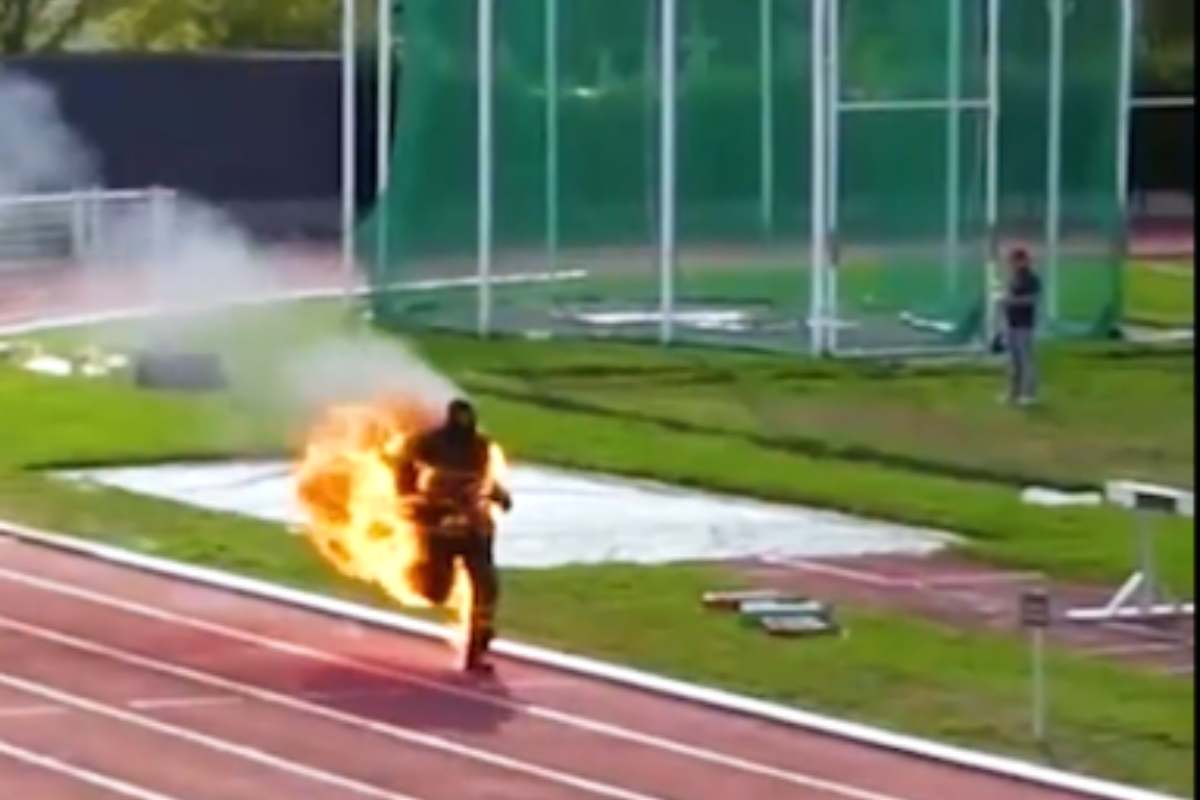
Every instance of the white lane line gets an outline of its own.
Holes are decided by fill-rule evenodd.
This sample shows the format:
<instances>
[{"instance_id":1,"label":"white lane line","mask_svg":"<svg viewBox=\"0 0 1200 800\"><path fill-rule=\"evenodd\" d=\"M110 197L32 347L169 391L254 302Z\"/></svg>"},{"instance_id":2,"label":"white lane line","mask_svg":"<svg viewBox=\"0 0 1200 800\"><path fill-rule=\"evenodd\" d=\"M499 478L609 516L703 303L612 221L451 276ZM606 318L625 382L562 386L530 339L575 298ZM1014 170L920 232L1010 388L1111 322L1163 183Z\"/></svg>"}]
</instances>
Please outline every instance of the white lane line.
<instances>
[{"instance_id":1,"label":"white lane line","mask_svg":"<svg viewBox=\"0 0 1200 800\"><path fill-rule=\"evenodd\" d=\"M101 788L119 795L136 800L182 800L182 798L174 797L149 790L124 781L83 768L74 766L55 758L21 748L0 740L0 755L49 771L72 778L77 781Z\"/></svg>"},{"instance_id":2,"label":"white lane line","mask_svg":"<svg viewBox=\"0 0 1200 800\"><path fill-rule=\"evenodd\" d=\"M303 645L253 633L53 581L0 568L0 579L79 599L139 616L210 633L277 652L335 665L367 675L382 677L486 704L508 711L519 713L609 738L656 749L693 760L736 770L811 789L816 789L852 800L901 800L894 796L878 793L804 773L774 767L716 751L683 743L538 705L500 698L488 693L418 677L400 670L384 668Z\"/></svg>"},{"instance_id":3,"label":"white lane line","mask_svg":"<svg viewBox=\"0 0 1200 800\"><path fill-rule=\"evenodd\" d=\"M760 560L764 563L790 567L817 574L823 574L842 579L882 588L915 590L923 587L922 582L916 579L892 577L884 574L861 569L854 569L800 558L784 557L768 557Z\"/></svg>"},{"instance_id":4,"label":"white lane line","mask_svg":"<svg viewBox=\"0 0 1200 800\"><path fill-rule=\"evenodd\" d=\"M197 697L190 697L139 699L126 702L126 706L135 710L148 711L168 709L183 709L229 705L235 705L244 702L242 698L226 696L216 696L206 697L201 696Z\"/></svg>"},{"instance_id":5,"label":"white lane line","mask_svg":"<svg viewBox=\"0 0 1200 800\"><path fill-rule=\"evenodd\" d=\"M146 711L198 708L245 704L246 698L234 695L198 695L194 696L182 696L133 699L124 703L129 708ZM330 701L364 699L384 699L401 694L399 690L391 689L362 689L354 690L303 692L296 696L313 701Z\"/></svg>"},{"instance_id":6,"label":"white lane line","mask_svg":"<svg viewBox=\"0 0 1200 800\"><path fill-rule=\"evenodd\" d=\"M1183 649L1179 645L1171 643L1149 642L1141 643L1119 644L1092 647L1084 651L1090 655L1107 655L1111 656L1145 654L1160 652L1169 652Z\"/></svg>"},{"instance_id":7,"label":"white lane line","mask_svg":"<svg viewBox=\"0 0 1200 800\"><path fill-rule=\"evenodd\" d=\"M0 616L0 628L137 667L242 695L260 701L382 735L410 744L449 754L615 800L665 800L660 798L577 776L569 773L493 753L429 734L316 705L305 700L189 668L167 663L70 635ZM147 717L137 717L142 722L172 728ZM380 796L402 800L413 800L386 792ZM862 800L899 800L874 795ZM15 680L0 674L0 686ZM185 729L175 729L182 734L201 736Z\"/></svg>"},{"instance_id":8,"label":"white lane line","mask_svg":"<svg viewBox=\"0 0 1200 800\"><path fill-rule=\"evenodd\" d=\"M225 754L231 755L315 781L383 800L417 800L411 796L390 791L322 770L305 766L296 762L275 756L257 749L241 745L110 706L39 683L0 672L0 685L87 712L178 739Z\"/></svg>"},{"instance_id":9,"label":"white lane line","mask_svg":"<svg viewBox=\"0 0 1200 800\"><path fill-rule=\"evenodd\" d=\"M20 719L44 716L52 716L68 713L68 709L63 708L59 706L40 705L31 706L13 707L0 709L0 718L5 719L11 719L15 718Z\"/></svg>"}]
</instances>

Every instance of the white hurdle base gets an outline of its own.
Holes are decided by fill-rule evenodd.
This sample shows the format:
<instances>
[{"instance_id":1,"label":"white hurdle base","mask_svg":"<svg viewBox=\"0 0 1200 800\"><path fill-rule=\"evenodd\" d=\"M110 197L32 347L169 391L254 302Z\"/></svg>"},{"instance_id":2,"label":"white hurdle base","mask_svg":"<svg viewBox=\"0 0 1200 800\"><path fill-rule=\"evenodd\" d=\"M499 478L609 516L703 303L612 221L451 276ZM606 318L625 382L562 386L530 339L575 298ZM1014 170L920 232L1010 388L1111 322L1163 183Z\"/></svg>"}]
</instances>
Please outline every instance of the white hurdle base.
<instances>
[{"instance_id":1,"label":"white hurdle base","mask_svg":"<svg viewBox=\"0 0 1200 800\"><path fill-rule=\"evenodd\" d=\"M1152 586L1148 586L1146 577L1139 571L1130 576L1106 606L1095 608L1071 609L1065 615L1068 620L1080 622L1129 621L1140 621L1163 620L1194 616L1194 605L1190 603L1163 602L1157 597L1149 603L1145 596L1134 599L1139 592L1145 593L1150 592L1152 597L1157 594Z\"/></svg>"}]
</instances>

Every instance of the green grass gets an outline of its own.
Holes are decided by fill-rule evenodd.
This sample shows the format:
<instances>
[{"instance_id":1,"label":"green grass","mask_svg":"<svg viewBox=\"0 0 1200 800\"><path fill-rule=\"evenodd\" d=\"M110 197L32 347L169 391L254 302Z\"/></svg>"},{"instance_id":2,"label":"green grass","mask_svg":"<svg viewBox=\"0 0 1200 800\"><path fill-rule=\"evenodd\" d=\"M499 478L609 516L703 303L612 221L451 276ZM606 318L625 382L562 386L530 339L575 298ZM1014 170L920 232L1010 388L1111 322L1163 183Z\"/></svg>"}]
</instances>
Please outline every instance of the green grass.
<instances>
[{"instance_id":1,"label":"green grass","mask_svg":"<svg viewBox=\"0 0 1200 800\"><path fill-rule=\"evenodd\" d=\"M1191 351L1141 352L1109 348L1062 351L1050 355L1048 405L1022 413L994 403L1000 378L995 370L973 367L822 364L769 355L572 342L481 342L464 337L429 335L415 340L423 354L478 396L489 425L518 459L593 469L830 508L962 533L971 551L996 563L1043 570L1060 577L1113 582L1129 568L1130 520L1116 509L1041 509L1020 503L1016 482L1088 483L1128 476L1192 485ZM283 450L296 442L303 410L287 404L297 387L295 354L345 324L335 304L236 316L196 335L229 353L235 388L225 395L203 400L142 393L120 384L70 383L0 372L0 410L21 418L0 461L17 465ZM1190 522L1163 522L1164 575L1179 592L1194 586L1193 545ZM106 339L129 341L132 330L105 330Z\"/></svg>"},{"instance_id":2,"label":"green grass","mask_svg":"<svg viewBox=\"0 0 1200 800\"><path fill-rule=\"evenodd\" d=\"M1034 567L1065 577L1115 581L1129 567L1129 517L1112 509L1045 510L1021 505L1009 478L1142 467L1145 476L1186 478L1192 438L1190 352L1089 348L1051 353L1049 406L1026 415L994 405L999 376L991 367L820 364L759 354L558 342L480 341L428 334L414 344L478 397L489 426L519 459L624 473L948 528L965 535L968 549L995 562ZM945 740L1049 761L1060 766L1191 795L1194 791L1193 684L1063 653L1052 653L1052 749L1034 749L1026 732L1027 653L1018 637L957 631L891 614L844 608L850 638L791 643L770 639L698 608L700 591L741 582L720 568L611 566L507 573L502 620L506 633L519 638ZM117 491L69 484L28 469L31 465L222 456L231 452L283 452L296 443L306 409L291 402L299 389L321 388L330 377L296 380L306 362L292 357L335 331L358 337L335 305L311 305L265 313L239 314L187 334L230 354L233 389L207 398L139 391L121 381L64 381L33 376L0 365L0 516L144 551L376 603L372 591L336 579L304 544L264 522L204 512ZM1189 593L1194 583L1192 526L1175 521L1162 526L1163 567L1172 587ZM72 347L84 340L135 342L137 328L122 326L45 337L53 347Z\"/></svg>"},{"instance_id":3,"label":"green grass","mask_svg":"<svg viewBox=\"0 0 1200 800\"><path fill-rule=\"evenodd\" d=\"M1194 267L1191 262L1168 262L1136 262L1126 272L1126 294L1127 316L1131 322L1158 327L1191 327L1195 320L1195 284Z\"/></svg>"}]
</instances>

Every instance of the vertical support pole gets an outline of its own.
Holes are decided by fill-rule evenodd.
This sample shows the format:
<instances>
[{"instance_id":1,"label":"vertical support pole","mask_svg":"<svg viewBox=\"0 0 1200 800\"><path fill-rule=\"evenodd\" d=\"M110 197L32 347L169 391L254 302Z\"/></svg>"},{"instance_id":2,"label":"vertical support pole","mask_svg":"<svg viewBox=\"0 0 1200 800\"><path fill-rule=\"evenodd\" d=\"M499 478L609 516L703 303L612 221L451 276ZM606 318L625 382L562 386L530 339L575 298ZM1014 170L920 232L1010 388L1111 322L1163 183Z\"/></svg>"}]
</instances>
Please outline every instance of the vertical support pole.
<instances>
[{"instance_id":1,"label":"vertical support pole","mask_svg":"<svg viewBox=\"0 0 1200 800\"><path fill-rule=\"evenodd\" d=\"M1134 53L1137 25L1137 8L1134 0L1121 0L1121 28L1118 124L1116 162L1115 166L1117 198L1119 212L1120 238L1117 256L1121 266L1118 275L1126 268L1130 225L1129 205L1130 199L1131 137L1134 84ZM1125 282L1118 277L1113 288L1119 299L1118 308L1124 307L1123 287Z\"/></svg>"},{"instance_id":2,"label":"vertical support pole","mask_svg":"<svg viewBox=\"0 0 1200 800\"><path fill-rule=\"evenodd\" d=\"M1136 514L1136 523L1138 531L1138 557L1139 573L1141 577L1138 594L1138 609L1145 618L1150 618L1153 608L1157 602L1157 579L1154 558L1151 524L1148 514L1139 510Z\"/></svg>"},{"instance_id":3,"label":"vertical support pole","mask_svg":"<svg viewBox=\"0 0 1200 800\"><path fill-rule=\"evenodd\" d=\"M809 323L811 354L816 357L825 353L825 282L827 263L827 161L828 151L826 140L828 129L827 94L828 89L826 52L828 44L827 10L829 0L811 0L812 72L811 232L811 277Z\"/></svg>"},{"instance_id":4,"label":"vertical support pole","mask_svg":"<svg viewBox=\"0 0 1200 800\"><path fill-rule=\"evenodd\" d=\"M662 344L670 344L673 338L674 286L676 260L676 178L677 162L677 82L678 0L661 0L661 29L660 46L661 68L660 141L660 247L659 258L661 319L660 336Z\"/></svg>"},{"instance_id":5,"label":"vertical support pole","mask_svg":"<svg viewBox=\"0 0 1200 800\"><path fill-rule=\"evenodd\" d=\"M393 55L392 8L392 0L377 0L377 146L376 185L377 195L382 198L387 188L390 176L390 138L392 115L392 59Z\"/></svg>"},{"instance_id":6,"label":"vertical support pole","mask_svg":"<svg viewBox=\"0 0 1200 800\"><path fill-rule=\"evenodd\" d=\"M1031 632L1033 709L1032 730L1035 740L1040 743L1045 741L1046 735L1046 712L1047 698L1046 687L1044 642L1045 630L1040 627L1034 627Z\"/></svg>"},{"instance_id":7,"label":"vertical support pole","mask_svg":"<svg viewBox=\"0 0 1200 800\"><path fill-rule=\"evenodd\" d=\"M376 206L375 210L376 240L374 267L378 274L385 268L389 251L389 216L385 201L390 178L392 108L393 92L393 35L392 0L377 0L376 26L377 56Z\"/></svg>"},{"instance_id":8,"label":"vertical support pole","mask_svg":"<svg viewBox=\"0 0 1200 800\"><path fill-rule=\"evenodd\" d=\"M946 236L944 257L946 274L946 287L952 297L958 290L958 264L960 256L961 214L961 175L962 65L963 34L962 5L963 0L948 0L947 90L946 133L947 137L946 164Z\"/></svg>"},{"instance_id":9,"label":"vertical support pole","mask_svg":"<svg viewBox=\"0 0 1200 800\"><path fill-rule=\"evenodd\" d=\"M491 278L493 253L494 171L494 124L493 101L494 67L494 22L495 0L478 0L478 244L478 333L481 338L490 335L492 326L492 295Z\"/></svg>"},{"instance_id":10,"label":"vertical support pole","mask_svg":"<svg viewBox=\"0 0 1200 800\"><path fill-rule=\"evenodd\" d=\"M87 193L81 191L73 193L71 203L71 257L77 263L88 261L86 203L89 197Z\"/></svg>"},{"instance_id":11,"label":"vertical support pole","mask_svg":"<svg viewBox=\"0 0 1200 800\"><path fill-rule=\"evenodd\" d=\"M1049 82L1047 186L1046 241L1046 256L1048 299L1047 308L1051 324L1057 322L1059 315L1060 283L1060 260L1062 165L1063 91L1065 33L1065 0L1048 0L1050 11L1050 69Z\"/></svg>"},{"instance_id":12,"label":"vertical support pole","mask_svg":"<svg viewBox=\"0 0 1200 800\"><path fill-rule=\"evenodd\" d=\"M546 164L546 229L547 269L552 273L557 270L560 234L559 229L559 165L560 161L559 132L559 63L558 0L545 0L545 57L546 107L545 130Z\"/></svg>"},{"instance_id":13,"label":"vertical support pole","mask_svg":"<svg viewBox=\"0 0 1200 800\"><path fill-rule=\"evenodd\" d=\"M774 0L760 0L760 81L761 143L761 220L764 236L770 238L774 230L774 174L775 170L774 157L774 95L773 91L774 77Z\"/></svg>"},{"instance_id":14,"label":"vertical support pole","mask_svg":"<svg viewBox=\"0 0 1200 800\"><path fill-rule=\"evenodd\" d=\"M356 195L356 96L355 33L356 27L355 0L342 0L342 189L341 258L344 284L347 300L353 292L354 271L354 234Z\"/></svg>"},{"instance_id":15,"label":"vertical support pole","mask_svg":"<svg viewBox=\"0 0 1200 800\"><path fill-rule=\"evenodd\" d=\"M825 244L826 272L824 278L825 351L836 355L839 346L840 318L839 287L840 270L839 224L841 117L841 0L829 0L828 15L828 35L825 56L827 76L825 99L827 122L826 145Z\"/></svg>"},{"instance_id":16,"label":"vertical support pole","mask_svg":"<svg viewBox=\"0 0 1200 800\"><path fill-rule=\"evenodd\" d=\"M999 285L999 171L1001 100L1000 85L1001 81L1000 64L1002 39L1001 28L1001 0L988 0L987 86L988 104L986 178L986 220L988 241L985 271L985 290L984 294L986 322L985 334L989 343L998 331L997 308L993 296Z\"/></svg>"},{"instance_id":17,"label":"vertical support pole","mask_svg":"<svg viewBox=\"0 0 1200 800\"><path fill-rule=\"evenodd\" d=\"M103 209L103 191L101 187L95 186L89 191L88 219L89 259L94 262L104 259L105 243L105 231L102 213Z\"/></svg>"}]
</instances>

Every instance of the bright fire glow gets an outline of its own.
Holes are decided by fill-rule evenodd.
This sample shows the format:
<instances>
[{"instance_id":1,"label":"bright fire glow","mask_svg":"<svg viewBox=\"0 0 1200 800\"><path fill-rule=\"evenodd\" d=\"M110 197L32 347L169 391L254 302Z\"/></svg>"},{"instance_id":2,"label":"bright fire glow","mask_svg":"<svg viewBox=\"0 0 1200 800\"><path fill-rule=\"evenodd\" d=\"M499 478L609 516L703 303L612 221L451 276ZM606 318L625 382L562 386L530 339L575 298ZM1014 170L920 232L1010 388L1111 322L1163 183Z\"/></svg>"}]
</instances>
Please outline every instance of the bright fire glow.
<instances>
[{"instance_id":1,"label":"bright fire glow","mask_svg":"<svg viewBox=\"0 0 1200 800\"><path fill-rule=\"evenodd\" d=\"M411 573L423 556L422 533L406 513L406 501L398 495L393 462L408 437L439 422L414 404L393 398L372 403L340 406L328 410L311 430L297 474L298 495L308 516L308 536L320 554L346 577L376 585L400 605L428 609L432 604L416 590ZM471 591L465 568L456 562L452 587L444 606L451 614L464 634L471 606ZM493 445L485 493L506 476L507 466L501 449Z\"/></svg>"}]
</instances>

